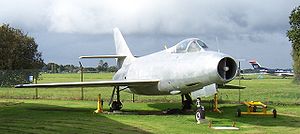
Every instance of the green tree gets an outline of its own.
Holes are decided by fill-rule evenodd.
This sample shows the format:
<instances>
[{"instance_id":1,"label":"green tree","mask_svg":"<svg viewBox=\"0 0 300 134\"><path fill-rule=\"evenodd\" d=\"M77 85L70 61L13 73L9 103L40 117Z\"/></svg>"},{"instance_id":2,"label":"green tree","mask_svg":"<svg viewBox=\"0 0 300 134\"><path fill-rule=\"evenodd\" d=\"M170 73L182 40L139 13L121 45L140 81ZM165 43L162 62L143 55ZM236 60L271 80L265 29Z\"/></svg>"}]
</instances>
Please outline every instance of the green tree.
<instances>
[{"instance_id":1,"label":"green tree","mask_svg":"<svg viewBox=\"0 0 300 134\"><path fill-rule=\"evenodd\" d=\"M117 72L118 70L116 66L109 66L108 70L106 71L111 72Z\"/></svg>"},{"instance_id":2,"label":"green tree","mask_svg":"<svg viewBox=\"0 0 300 134\"><path fill-rule=\"evenodd\" d=\"M39 75L39 71L43 66L43 61L41 53L37 50L38 45L35 42L33 38L23 33L20 29L16 29L12 27L11 28L8 24L0 25L0 86L6 86L23 83L28 83L28 76L33 75L37 79Z\"/></svg>"},{"instance_id":3,"label":"green tree","mask_svg":"<svg viewBox=\"0 0 300 134\"><path fill-rule=\"evenodd\" d=\"M28 35L23 33L22 30L11 27L7 24L3 24L5 25L0 26L0 70L9 70L30 69L40 69L43 67L43 63L42 54L37 50L38 46L35 41L33 37L28 36Z\"/></svg>"},{"instance_id":4,"label":"green tree","mask_svg":"<svg viewBox=\"0 0 300 134\"><path fill-rule=\"evenodd\" d=\"M295 77L295 82L300 83L300 6L299 6L293 10L292 11L289 17L290 21L289 20L290 26L290 28L287 33L287 37L288 37L292 44L292 54L293 62L294 60L293 66Z\"/></svg>"},{"instance_id":5,"label":"green tree","mask_svg":"<svg viewBox=\"0 0 300 134\"><path fill-rule=\"evenodd\" d=\"M47 69L49 73L58 73L58 69L60 66L58 64L54 63L49 63L47 64L46 65Z\"/></svg>"},{"instance_id":6,"label":"green tree","mask_svg":"<svg viewBox=\"0 0 300 134\"><path fill-rule=\"evenodd\" d=\"M98 64L97 69L99 72L106 72L107 71L109 66L107 62L105 62L102 60L100 60Z\"/></svg>"}]
</instances>

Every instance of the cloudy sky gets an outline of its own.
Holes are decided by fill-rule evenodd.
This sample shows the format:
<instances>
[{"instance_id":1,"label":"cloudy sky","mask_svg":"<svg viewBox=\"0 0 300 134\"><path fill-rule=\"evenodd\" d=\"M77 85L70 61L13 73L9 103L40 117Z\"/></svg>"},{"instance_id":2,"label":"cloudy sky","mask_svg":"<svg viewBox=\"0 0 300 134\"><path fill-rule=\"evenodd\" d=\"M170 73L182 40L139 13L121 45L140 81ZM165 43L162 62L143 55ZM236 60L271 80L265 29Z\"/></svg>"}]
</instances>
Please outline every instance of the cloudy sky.
<instances>
[{"instance_id":1,"label":"cloudy sky","mask_svg":"<svg viewBox=\"0 0 300 134\"><path fill-rule=\"evenodd\" d=\"M231 55L238 59L245 59L246 61L242 62L242 68L250 68L246 60L255 59L265 66L276 68L291 68L292 60L290 55L291 49L291 45L286 36L286 33L289 27L288 18L291 10L300 5L300 1L292 0L205 0L198 1L194 0L86 0L0 0L0 23L7 23L14 27L19 28L35 38L43 55L45 62L55 62L61 64L78 64L78 56L83 55L106 54L114 54L115 50L113 41L112 28L118 27L124 35L125 39L134 55L145 55L162 50L164 45L170 47L174 45L185 38L194 37L200 38L212 49L220 51ZM98 60L84 60L83 63L87 66L95 66Z\"/></svg>"}]
</instances>

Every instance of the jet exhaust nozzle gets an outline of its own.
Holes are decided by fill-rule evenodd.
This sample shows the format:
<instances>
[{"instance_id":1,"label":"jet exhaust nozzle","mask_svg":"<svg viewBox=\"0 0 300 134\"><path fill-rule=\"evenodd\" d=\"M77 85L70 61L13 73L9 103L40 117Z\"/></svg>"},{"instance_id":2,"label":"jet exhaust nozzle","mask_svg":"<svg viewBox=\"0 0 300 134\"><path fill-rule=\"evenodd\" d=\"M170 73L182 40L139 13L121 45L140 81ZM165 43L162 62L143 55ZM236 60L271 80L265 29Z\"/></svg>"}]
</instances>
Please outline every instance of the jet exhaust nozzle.
<instances>
[{"instance_id":1,"label":"jet exhaust nozzle","mask_svg":"<svg viewBox=\"0 0 300 134\"><path fill-rule=\"evenodd\" d=\"M222 81L227 82L231 81L235 76L237 72L237 65L234 59L233 59L229 57L225 57L221 59L218 64L218 68L217 68L219 76L221 77Z\"/></svg>"}]
</instances>

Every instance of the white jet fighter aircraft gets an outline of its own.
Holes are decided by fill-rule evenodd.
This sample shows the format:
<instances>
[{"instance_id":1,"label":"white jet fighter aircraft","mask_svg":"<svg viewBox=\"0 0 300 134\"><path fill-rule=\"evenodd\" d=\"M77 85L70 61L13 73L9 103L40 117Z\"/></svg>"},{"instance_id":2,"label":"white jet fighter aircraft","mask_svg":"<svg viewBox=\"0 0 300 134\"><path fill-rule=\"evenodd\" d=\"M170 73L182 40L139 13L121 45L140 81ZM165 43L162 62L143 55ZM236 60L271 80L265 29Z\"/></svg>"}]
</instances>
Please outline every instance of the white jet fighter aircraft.
<instances>
[{"instance_id":1,"label":"white jet fighter aircraft","mask_svg":"<svg viewBox=\"0 0 300 134\"><path fill-rule=\"evenodd\" d=\"M120 91L125 91L136 94L143 95L177 95L181 93L183 108L190 108L192 101L190 94L192 95L193 99L200 97L214 95L216 92L217 84L224 84L234 79L237 72L237 65L234 59L229 55L217 52L206 50L209 48L201 40L194 38L185 39L172 47L149 55L137 58L133 56L126 43L121 33L118 28L113 28L116 51L116 55L104 55L82 56L80 58L117 58L117 65L119 69L114 75L113 80L107 81L83 82L56 83L34 84L22 84L14 86L17 88L23 88L44 87L44 88L59 87L114 87L110 103L109 104L112 110L119 110L122 108L122 104L120 100ZM114 98L116 92L117 96L116 100L112 101Z\"/></svg>"}]
</instances>

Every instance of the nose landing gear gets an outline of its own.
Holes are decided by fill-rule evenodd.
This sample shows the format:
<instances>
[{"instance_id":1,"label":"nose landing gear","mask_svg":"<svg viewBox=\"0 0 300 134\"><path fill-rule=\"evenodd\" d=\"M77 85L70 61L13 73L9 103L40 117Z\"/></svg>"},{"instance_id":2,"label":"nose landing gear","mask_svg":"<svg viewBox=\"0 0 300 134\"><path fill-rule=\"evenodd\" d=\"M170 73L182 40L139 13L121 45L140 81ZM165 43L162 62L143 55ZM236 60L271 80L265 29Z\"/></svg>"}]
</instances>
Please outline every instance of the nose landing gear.
<instances>
[{"instance_id":1,"label":"nose landing gear","mask_svg":"<svg viewBox=\"0 0 300 134\"><path fill-rule=\"evenodd\" d=\"M200 122L202 122L200 121L205 119L205 111L204 106L201 105L201 101L200 97L198 97L196 102L197 110L195 114L195 119L199 125Z\"/></svg>"}]
</instances>

